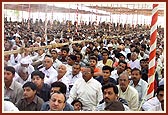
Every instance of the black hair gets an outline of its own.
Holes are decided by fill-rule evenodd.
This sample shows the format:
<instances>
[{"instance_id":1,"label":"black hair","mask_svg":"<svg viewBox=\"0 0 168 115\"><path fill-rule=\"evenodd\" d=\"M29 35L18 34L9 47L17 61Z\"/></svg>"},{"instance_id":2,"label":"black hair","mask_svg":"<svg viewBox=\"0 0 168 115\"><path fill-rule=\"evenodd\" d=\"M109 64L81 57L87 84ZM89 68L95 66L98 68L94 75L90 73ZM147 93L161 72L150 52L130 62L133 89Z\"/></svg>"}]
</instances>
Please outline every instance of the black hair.
<instances>
[{"instance_id":1,"label":"black hair","mask_svg":"<svg viewBox=\"0 0 168 115\"><path fill-rule=\"evenodd\" d=\"M118 63L118 64L122 63L126 65L125 68L126 71L127 67L127 62L126 62L122 60L121 59Z\"/></svg>"},{"instance_id":2,"label":"black hair","mask_svg":"<svg viewBox=\"0 0 168 115\"><path fill-rule=\"evenodd\" d=\"M37 90L37 86L32 82L29 81L25 83L22 87L22 88L29 87L34 91Z\"/></svg>"},{"instance_id":3,"label":"black hair","mask_svg":"<svg viewBox=\"0 0 168 115\"><path fill-rule=\"evenodd\" d=\"M47 54L46 53L45 58L47 57L52 58L52 56Z\"/></svg>"},{"instance_id":4,"label":"black hair","mask_svg":"<svg viewBox=\"0 0 168 115\"><path fill-rule=\"evenodd\" d=\"M103 55L104 53L108 53L106 54L109 55L109 51L108 50L104 48L101 53Z\"/></svg>"},{"instance_id":5,"label":"black hair","mask_svg":"<svg viewBox=\"0 0 168 115\"><path fill-rule=\"evenodd\" d=\"M69 57L74 61L78 60L77 59L76 55L69 54L71 55L67 56Z\"/></svg>"},{"instance_id":6,"label":"black hair","mask_svg":"<svg viewBox=\"0 0 168 115\"><path fill-rule=\"evenodd\" d=\"M24 37L23 35L23 39L25 39L29 40L29 37L25 35Z\"/></svg>"},{"instance_id":7,"label":"black hair","mask_svg":"<svg viewBox=\"0 0 168 115\"><path fill-rule=\"evenodd\" d=\"M102 70L109 70L111 74L112 68L110 66L104 65L106 66L103 66Z\"/></svg>"},{"instance_id":8,"label":"black hair","mask_svg":"<svg viewBox=\"0 0 168 115\"><path fill-rule=\"evenodd\" d=\"M51 88L56 87L60 87L60 92L64 94L66 94L67 88L67 87L64 83L60 81L55 81L57 82L53 82L51 85Z\"/></svg>"},{"instance_id":9,"label":"black hair","mask_svg":"<svg viewBox=\"0 0 168 115\"><path fill-rule=\"evenodd\" d=\"M42 71L36 70L31 73L31 78L32 80L33 76L38 76L42 79L44 79L45 75Z\"/></svg>"},{"instance_id":10,"label":"black hair","mask_svg":"<svg viewBox=\"0 0 168 115\"><path fill-rule=\"evenodd\" d=\"M135 48L134 51L134 52L139 53L140 53L140 49L139 48Z\"/></svg>"},{"instance_id":11,"label":"black hair","mask_svg":"<svg viewBox=\"0 0 168 115\"><path fill-rule=\"evenodd\" d=\"M146 49L147 48L145 44L141 44L141 49L142 47L145 51Z\"/></svg>"},{"instance_id":12,"label":"black hair","mask_svg":"<svg viewBox=\"0 0 168 115\"><path fill-rule=\"evenodd\" d=\"M80 67L81 69L81 67L80 63L76 62L72 65L74 66L75 65L79 65Z\"/></svg>"},{"instance_id":13,"label":"black hair","mask_svg":"<svg viewBox=\"0 0 168 115\"><path fill-rule=\"evenodd\" d=\"M67 47L62 47L61 50L62 52L63 50L66 51L68 54L70 49Z\"/></svg>"},{"instance_id":14,"label":"black hair","mask_svg":"<svg viewBox=\"0 0 168 115\"><path fill-rule=\"evenodd\" d=\"M97 63L98 59L96 56L90 56L89 60L91 60L91 59L96 61Z\"/></svg>"},{"instance_id":15,"label":"black hair","mask_svg":"<svg viewBox=\"0 0 168 115\"><path fill-rule=\"evenodd\" d=\"M92 51L92 49L89 45L87 48L91 50L89 51Z\"/></svg>"},{"instance_id":16,"label":"black hair","mask_svg":"<svg viewBox=\"0 0 168 115\"><path fill-rule=\"evenodd\" d=\"M131 74L133 71L139 71L140 76L141 75L143 74L141 73L140 69L136 68L134 68L131 70Z\"/></svg>"},{"instance_id":17,"label":"black hair","mask_svg":"<svg viewBox=\"0 0 168 115\"><path fill-rule=\"evenodd\" d=\"M71 105L75 106L73 105L78 102L81 104L81 109L83 106L82 102L78 99L76 99L72 101Z\"/></svg>"},{"instance_id":18,"label":"black hair","mask_svg":"<svg viewBox=\"0 0 168 115\"><path fill-rule=\"evenodd\" d=\"M99 52L98 48L94 48L93 51L94 53L94 51L98 51Z\"/></svg>"},{"instance_id":19,"label":"black hair","mask_svg":"<svg viewBox=\"0 0 168 115\"><path fill-rule=\"evenodd\" d=\"M80 60L81 58L82 60L83 56L82 54L78 52L78 53L75 54L80 56Z\"/></svg>"},{"instance_id":20,"label":"black hair","mask_svg":"<svg viewBox=\"0 0 168 115\"><path fill-rule=\"evenodd\" d=\"M9 71L14 75L15 75L15 68L11 66L8 66L4 67L4 70Z\"/></svg>"},{"instance_id":21,"label":"black hair","mask_svg":"<svg viewBox=\"0 0 168 115\"><path fill-rule=\"evenodd\" d=\"M148 61L146 59L142 59L141 58L140 63L144 61Z\"/></svg>"},{"instance_id":22,"label":"black hair","mask_svg":"<svg viewBox=\"0 0 168 115\"><path fill-rule=\"evenodd\" d=\"M157 87L157 90L156 92L158 95L160 91L164 91L164 85L161 85Z\"/></svg>"},{"instance_id":23,"label":"black hair","mask_svg":"<svg viewBox=\"0 0 168 115\"><path fill-rule=\"evenodd\" d=\"M108 83L102 86L102 92L104 92L104 90L109 88L113 88L115 94L118 94L118 88L115 84L111 83Z\"/></svg>"},{"instance_id":24,"label":"black hair","mask_svg":"<svg viewBox=\"0 0 168 115\"><path fill-rule=\"evenodd\" d=\"M127 59L130 59L131 55L131 53L128 53L127 55Z\"/></svg>"},{"instance_id":25,"label":"black hair","mask_svg":"<svg viewBox=\"0 0 168 115\"><path fill-rule=\"evenodd\" d=\"M91 43L94 47L94 43L93 42L89 42L90 45Z\"/></svg>"}]
</instances>

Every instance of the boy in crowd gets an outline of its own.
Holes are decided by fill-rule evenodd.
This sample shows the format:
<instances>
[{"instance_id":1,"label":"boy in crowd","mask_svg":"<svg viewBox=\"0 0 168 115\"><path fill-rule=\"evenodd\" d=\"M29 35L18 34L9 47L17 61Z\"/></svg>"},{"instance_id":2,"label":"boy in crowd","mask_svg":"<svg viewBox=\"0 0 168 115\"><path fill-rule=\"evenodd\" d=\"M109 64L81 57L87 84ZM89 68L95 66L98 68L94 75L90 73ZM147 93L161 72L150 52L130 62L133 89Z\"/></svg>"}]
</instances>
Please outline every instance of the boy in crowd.
<instances>
[{"instance_id":1,"label":"boy in crowd","mask_svg":"<svg viewBox=\"0 0 168 115\"><path fill-rule=\"evenodd\" d=\"M37 88L37 95L43 99L45 101L43 102L49 101L50 95L50 90L51 88L48 84L44 83L44 79L45 75L43 72L36 70L33 72L32 71L31 77L31 81L36 84Z\"/></svg>"}]
</instances>

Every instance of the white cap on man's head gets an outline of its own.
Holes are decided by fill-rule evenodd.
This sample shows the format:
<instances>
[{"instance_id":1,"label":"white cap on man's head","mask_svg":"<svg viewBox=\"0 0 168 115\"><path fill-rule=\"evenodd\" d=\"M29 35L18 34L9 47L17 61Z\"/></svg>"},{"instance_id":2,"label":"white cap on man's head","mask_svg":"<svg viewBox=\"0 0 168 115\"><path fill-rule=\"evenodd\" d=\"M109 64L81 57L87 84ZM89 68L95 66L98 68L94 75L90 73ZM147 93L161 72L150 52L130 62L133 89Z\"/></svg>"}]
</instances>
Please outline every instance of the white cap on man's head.
<instances>
[{"instance_id":1,"label":"white cap on man's head","mask_svg":"<svg viewBox=\"0 0 168 115\"><path fill-rule=\"evenodd\" d=\"M112 44L108 44L107 47L113 47L113 45Z\"/></svg>"},{"instance_id":2,"label":"white cap on man's head","mask_svg":"<svg viewBox=\"0 0 168 115\"><path fill-rule=\"evenodd\" d=\"M31 60L27 58L22 58L20 62L22 64L31 64Z\"/></svg>"}]
</instances>

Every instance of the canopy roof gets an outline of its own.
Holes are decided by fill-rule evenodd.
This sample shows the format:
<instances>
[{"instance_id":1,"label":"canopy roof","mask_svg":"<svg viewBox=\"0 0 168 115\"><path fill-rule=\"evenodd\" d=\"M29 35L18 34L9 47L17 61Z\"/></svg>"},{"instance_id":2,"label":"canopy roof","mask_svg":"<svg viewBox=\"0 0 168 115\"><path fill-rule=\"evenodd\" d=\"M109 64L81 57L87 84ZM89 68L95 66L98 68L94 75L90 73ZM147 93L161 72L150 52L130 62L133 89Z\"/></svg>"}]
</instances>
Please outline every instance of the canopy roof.
<instances>
[{"instance_id":1,"label":"canopy roof","mask_svg":"<svg viewBox=\"0 0 168 115\"><path fill-rule=\"evenodd\" d=\"M76 13L77 11L77 6L78 8L78 13L83 14L92 14L103 15L116 14L134 14L143 15L147 16L152 15L152 4L146 4L142 2L143 4L131 3L127 4L109 3L110 4L106 3L104 4L99 2L98 4L96 3L92 4L88 3L86 4L81 2L81 4L79 1L78 5L73 3L74 4L68 3L66 4L62 2L62 4L60 3L54 2L52 3L39 3L34 3L26 4L28 3L19 4L21 3L16 4L4 3L4 9L9 9L14 10L36 12L45 12L49 13L53 12L64 13ZM163 4L159 4L158 15L160 16L164 16L164 4L162 3Z\"/></svg>"}]
</instances>

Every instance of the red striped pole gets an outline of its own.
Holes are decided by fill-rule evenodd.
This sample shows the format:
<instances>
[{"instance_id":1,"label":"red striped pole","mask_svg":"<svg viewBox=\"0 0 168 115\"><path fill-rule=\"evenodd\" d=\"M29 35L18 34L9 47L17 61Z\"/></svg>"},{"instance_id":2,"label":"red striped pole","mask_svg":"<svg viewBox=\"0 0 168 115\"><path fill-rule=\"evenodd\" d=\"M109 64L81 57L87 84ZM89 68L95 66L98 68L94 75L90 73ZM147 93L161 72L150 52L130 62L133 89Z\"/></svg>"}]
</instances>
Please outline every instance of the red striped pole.
<instances>
[{"instance_id":1,"label":"red striped pole","mask_svg":"<svg viewBox=\"0 0 168 115\"><path fill-rule=\"evenodd\" d=\"M149 60L148 75L148 85L147 98L148 99L152 98L154 94L154 84L155 76L155 72L156 60L155 62L156 54L156 44L157 38L156 40L157 34L157 28L158 12L158 4L153 4L152 17L151 25L150 40L150 49Z\"/></svg>"}]
</instances>

